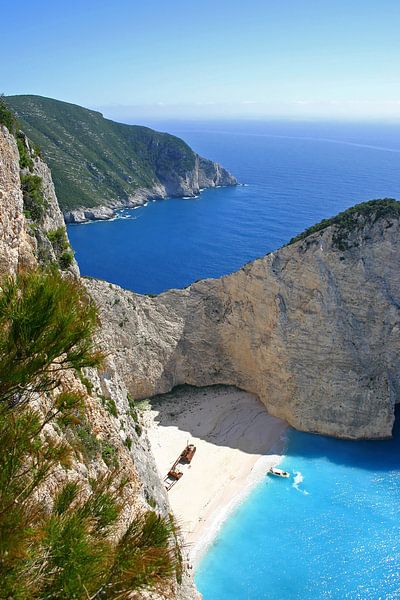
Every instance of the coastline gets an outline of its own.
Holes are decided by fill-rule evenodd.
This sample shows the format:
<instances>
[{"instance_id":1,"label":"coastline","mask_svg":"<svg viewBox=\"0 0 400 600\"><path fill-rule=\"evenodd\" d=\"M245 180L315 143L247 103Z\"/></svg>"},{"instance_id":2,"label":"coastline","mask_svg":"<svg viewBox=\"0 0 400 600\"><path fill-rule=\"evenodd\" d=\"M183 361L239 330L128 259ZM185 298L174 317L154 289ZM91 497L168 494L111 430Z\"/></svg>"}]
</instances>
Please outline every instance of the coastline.
<instances>
[{"instance_id":1,"label":"coastline","mask_svg":"<svg viewBox=\"0 0 400 600\"><path fill-rule=\"evenodd\" d=\"M116 211L127 209L133 209L146 206L150 202L165 200L172 198L179 198L185 200L197 199L206 190L227 187L245 186L248 184L242 184L237 183L233 184L208 186L200 188L189 195L187 193L175 196L171 196L161 192L157 193L147 190L141 190L134 196L130 197L125 201L117 201L94 207L81 207L69 210L63 210L64 221L66 225L75 224L85 224L90 222L107 221L114 220L118 217Z\"/></svg>"},{"instance_id":2,"label":"coastline","mask_svg":"<svg viewBox=\"0 0 400 600\"><path fill-rule=\"evenodd\" d=\"M283 450L285 445L283 438L281 444L281 453L279 453L279 448L274 449L275 454L269 454L258 457L248 472L247 476L237 477L235 487L230 487L226 489L222 498L211 508L207 517L201 522L196 530L193 534L191 542L192 544L188 556L188 560L195 569L204 555L215 540L225 522L247 498L253 490L258 485L264 480L267 472L271 467L276 466L283 460L284 456Z\"/></svg>"},{"instance_id":3,"label":"coastline","mask_svg":"<svg viewBox=\"0 0 400 600\"><path fill-rule=\"evenodd\" d=\"M217 535L223 523L235 509L263 479L269 468L278 464L282 459L285 443L286 424L281 420L271 416L256 397L231 386L220 386L202 388L182 387L168 394L151 399L151 408L142 413L156 464L162 480L187 443L193 443L196 447L196 452L189 468L168 494L171 506L182 532L187 548L186 560L195 567Z\"/></svg>"}]
</instances>

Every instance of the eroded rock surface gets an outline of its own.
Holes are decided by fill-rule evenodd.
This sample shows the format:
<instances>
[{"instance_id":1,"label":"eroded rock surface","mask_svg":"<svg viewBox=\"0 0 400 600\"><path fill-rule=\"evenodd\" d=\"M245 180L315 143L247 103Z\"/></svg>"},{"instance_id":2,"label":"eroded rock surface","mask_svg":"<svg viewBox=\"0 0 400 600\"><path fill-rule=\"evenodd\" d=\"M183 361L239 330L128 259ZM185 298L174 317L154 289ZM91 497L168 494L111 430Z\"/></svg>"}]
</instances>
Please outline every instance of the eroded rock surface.
<instances>
[{"instance_id":1,"label":"eroded rock surface","mask_svg":"<svg viewBox=\"0 0 400 600\"><path fill-rule=\"evenodd\" d=\"M394 404L399 400L400 348L399 323L400 293L399 251L400 224L397 216L372 216L358 216L357 226L347 234L345 249L340 249L334 241L337 228L332 226L249 264L234 274L214 280L201 281L183 290L172 290L153 298L132 293L101 281L86 280L86 285L102 310L103 342L114 358L118 371L135 399L169 391L178 384L206 385L231 384L257 395L271 414L282 418L298 429L346 438L383 438L391 435L394 418Z\"/></svg>"},{"instance_id":2,"label":"eroded rock surface","mask_svg":"<svg viewBox=\"0 0 400 600\"><path fill-rule=\"evenodd\" d=\"M60 389L85 394L85 413L94 435L100 444L112 448L119 470L127 480L123 493L125 507L119 523L120 534L124 532L134 516L151 509L166 517L171 511L166 493L156 467L146 432L141 421L140 413L133 408L126 385L119 374L113 356L108 356L104 370L85 369L86 386L75 372L66 372L60 379ZM57 201L49 168L40 158L31 153L29 141L24 138L24 142L33 162L30 170L20 170L18 149L15 138L5 127L0 126L0 277L14 275L21 269L56 264L57 258L49 238L48 234L57 230L65 230L64 220ZM67 481L76 481L82 485L83 493L88 493L91 488L90 480L100 476L115 475L115 466L107 461L102 454L87 461L74 452L74 457L68 469L57 467L40 490L41 501L47 506L51 506L55 496ZM46 208L44 216L39 221L30 221L24 214L24 206L20 178L25 172L41 178L41 187ZM183 564L182 581L178 584L174 577L166 583L166 595L148 594L148 599L163 600L167 597L179 600L198 600L200 597L195 588L192 575ZM45 428L44 433L68 443L61 429L49 424ZM43 411L51 405L51 398L36 395L33 401L36 408ZM67 276L77 277L80 273L76 264L73 260L66 271ZM112 401L115 411L107 410L107 400ZM146 591L141 596L146 598Z\"/></svg>"},{"instance_id":3,"label":"eroded rock surface","mask_svg":"<svg viewBox=\"0 0 400 600\"><path fill-rule=\"evenodd\" d=\"M0 274L12 274L20 265L34 265L34 242L28 233L23 212L23 200L20 182L19 155L15 139L8 131L6 127L0 125Z\"/></svg>"}]
</instances>

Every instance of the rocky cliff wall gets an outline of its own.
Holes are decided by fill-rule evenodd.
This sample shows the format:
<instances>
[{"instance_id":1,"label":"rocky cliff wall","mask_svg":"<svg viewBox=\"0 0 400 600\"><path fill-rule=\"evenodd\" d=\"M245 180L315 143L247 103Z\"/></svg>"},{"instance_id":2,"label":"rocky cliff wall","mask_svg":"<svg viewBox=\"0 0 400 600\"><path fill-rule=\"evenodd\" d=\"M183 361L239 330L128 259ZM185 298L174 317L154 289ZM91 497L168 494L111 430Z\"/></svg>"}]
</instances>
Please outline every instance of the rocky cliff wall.
<instances>
[{"instance_id":1,"label":"rocky cliff wall","mask_svg":"<svg viewBox=\"0 0 400 600\"><path fill-rule=\"evenodd\" d=\"M182 173L170 169L157 171L158 181L151 187L138 189L128 198L121 198L117 200L111 200L103 206L88 208L84 207L72 210L64 211L64 218L66 223L82 223L93 220L106 220L112 218L115 214L114 209L123 208L129 208L145 204L149 200L159 200L171 197L196 197L202 189L224 186L237 186L237 179L219 164L195 155L194 168Z\"/></svg>"},{"instance_id":2,"label":"rocky cliff wall","mask_svg":"<svg viewBox=\"0 0 400 600\"><path fill-rule=\"evenodd\" d=\"M20 181L19 154L15 140L6 127L0 125L0 274L13 274L19 267L35 263L34 250L35 244L28 232L23 212L23 199Z\"/></svg>"},{"instance_id":3,"label":"rocky cliff wall","mask_svg":"<svg viewBox=\"0 0 400 600\"><path fill-rule=\"evenodd\" d=\"M153 298L138 295L99 281L87 280L86 284L102 311L103 341L113 356L119 372L135 399L168 391L178 384L206 385L231 384L258 395L271 414L282 418L298 429L346 438L383 438L391 435L394 418L394 404L399 400L400 360L399 312L400 306L400 285L399 258L400 221L397 215L377 215L373 211L367 216L355 216L352 229L346 232L345 244L337 244L338 228L334 225L249 264L236 273L216 280L203 280L183 290L172 290Z\"/></svg>"},{"instance_id":4,"label":"rocky cliff wall","mask_svg":"<svg viewBox=\"0 0 400 600\"><path fill-rule=\"evenodd\" d=\"M145 430L142 425L140 414L133 405L126 386L120 376L114 359L110 355L103 370L85 369L84 379L69 371L62 378L61 387L66 391L78 392L85 395L86 417L90 424L91 431L98 441L98 446L112 453L113 461L109 462L104 451L89 459L77 456L67 471L60 466L52 475L41 492L44 504L50 506L56 494L67 480L81 483L84 489L90 489L90 479L114 473L116 463L119 470L128 480L124 493L126 505L121 526L121 534L136 513L154 509L166 517L171 511L166 493L157 471ZM57 263L58 257L48 237L49 232L65 228L63 217L58 205L50 172L46 164L34 154L26 138L22 138L29 156L33 163L29 170L20 168L19 162L20 158L15 138L6 128L0 126L0 277L14 274L22 269ZM46 211L41 219L33 221L25 217L23 194L20 176L29 173L40 178ZM166 586L168 597L178 600L195 600L199 598L189 572L184 568L182 580L179 586L173 578ZM45 435L58 437L64 442L68 441L61 430L49 424L45 429ZM74 260L65 271L67 276L77 277L80 273ZM39 409L45 410L51 400L37 395L35 402ZM164 596L143 593L143 599L162 600ZM102 341L102 335L100 331L98 340Z\"/></svg>"}]
</instances>

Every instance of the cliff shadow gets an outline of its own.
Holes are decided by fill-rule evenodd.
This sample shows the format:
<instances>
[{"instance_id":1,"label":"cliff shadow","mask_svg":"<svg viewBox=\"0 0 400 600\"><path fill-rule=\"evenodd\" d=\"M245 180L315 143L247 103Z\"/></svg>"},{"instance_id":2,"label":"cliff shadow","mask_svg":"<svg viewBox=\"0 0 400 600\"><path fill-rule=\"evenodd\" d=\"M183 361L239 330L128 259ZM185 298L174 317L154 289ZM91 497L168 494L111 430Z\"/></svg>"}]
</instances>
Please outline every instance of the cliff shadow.
<instances>
[{"instance_id":1,"label":"cliff shadow","mask_svg":"<svg viewBox=\"0 0 400 600\"><path fill-rule=\"evenodd\" d=\"M399 469L400 465L400 405L396 409L396 415L392 438L383 440L344 440L312 433L301 432L290 429L285 453L288 457L296 459L296 457L314 459L323 458L333 463L352 468L381 472L386 472Z\"/></svg>"},{"instance_id":2,"label":"cliff shadow","mask_svg":"<svg viewBox=\"0 0 400 600\"><path fill-rule=\"evenodd\" d=\"M171 392L153 397L149 399L152 410L157 411L155 421L159 427L174 427L187 433L187 443L195 443L196 438L204 440L217 446L229 447L250 454L284 454L291 458L325 459L330 462L354 468L376 471L398 470L400 463L400 404L396 409L396 417L393 438L388 440L343 440L311 433L300 432L288 427L285 422L268 414L265 407L257 397L236 387L227 385L218 385L203 387L181 385L174 388Z\"/></svg>"},{"instance_id":3,"label":"cliff shadow","mask_svg":"<svg viewBox=\"0 0 400 600\"><path fill-rule=\"evenodd\" d=\"M217 446L229 447L250 454L260 454L279 453L284 447L283 439L286 428L285 422L268 414L264 405L254 396L233 386L223 385L216 385L204 387L197 387L186 385L176 386L170 393L152 397L149 401L152 409L158 413L154 419L160 428L166 428L175 427L180 430L187 432L187 443L195 443L196 438L206 441Z\"/></svg>"}]
</instances>

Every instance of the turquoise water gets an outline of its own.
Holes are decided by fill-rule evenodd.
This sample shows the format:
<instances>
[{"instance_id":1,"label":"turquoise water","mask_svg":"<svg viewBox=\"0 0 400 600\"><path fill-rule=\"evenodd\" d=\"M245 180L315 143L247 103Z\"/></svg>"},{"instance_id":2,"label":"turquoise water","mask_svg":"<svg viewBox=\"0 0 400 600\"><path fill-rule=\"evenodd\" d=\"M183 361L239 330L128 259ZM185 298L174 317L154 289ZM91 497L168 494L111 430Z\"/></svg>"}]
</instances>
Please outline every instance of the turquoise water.
<instances>
[{"instance_id":1,"label":"turquoise water","mask_svg":"<svg viewBox=\"0 0 400 600\"><path fill-rule=\"evenodd\" d=\"M169 123L156 126L180 135L198 152L222 163L247 186L204 191L198 199L190 200L175 199L151 203L146 207L124 212L127 219L83 225L69 226L68 232L83 274L99 277L142 293L157 293L171 287L183 287L200 278L220 276L240 268L244 263L279 247L303 229L360 201L385 196L400 197L400 126L369 126L322 124L270 123L198 124Z\"/></svg>"},{"instance_id":2,"label":"turquoise water","mask_svg":"<svg viewBox=\"0 0 400 600\"><path fill-rule=\"evenodd\" d=\"M292 431L289 435L287 454L281 466L292 473L290 480L267 477L231 517L224 526L219 536L200 564L196 574L196 582L205 600L301 600L324 599L335 600L354 599L371 600L400 598L400 473L399 468L400 432L398 426L395 438L389 441L373 442L348 442Z\"/></svg>"},{"instance_id":3,"label":"turquoise water","mask_svg":"<svg viewBox=\"0 0 400 600\"><path fill-rule=\"evenodd\" d=\"M68 232L83 274L100 277L140 292L157 293L170 287L182 287L202 277L215 277L235 270L244 263L278 247L304 228L357 202L378 197L400 197L400 126L348 124L301 124L277 123L171 123L154 125L184 137L199 153L224 163L246 186L206 191L196 200L176 199L151 203L147 207L121 212L119 220L68 227ZM291 480L265 479L224 526L219 537L198 568L195 579L206 600L287 600L302 599L356 600L400 599L400 436L398 430L394 440L385 442L344 442L291 431L289 435L287 455L282 465L292 473Z\"/></svg>"}]
</instances>

